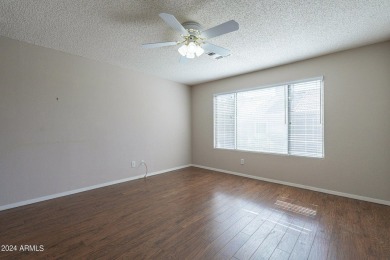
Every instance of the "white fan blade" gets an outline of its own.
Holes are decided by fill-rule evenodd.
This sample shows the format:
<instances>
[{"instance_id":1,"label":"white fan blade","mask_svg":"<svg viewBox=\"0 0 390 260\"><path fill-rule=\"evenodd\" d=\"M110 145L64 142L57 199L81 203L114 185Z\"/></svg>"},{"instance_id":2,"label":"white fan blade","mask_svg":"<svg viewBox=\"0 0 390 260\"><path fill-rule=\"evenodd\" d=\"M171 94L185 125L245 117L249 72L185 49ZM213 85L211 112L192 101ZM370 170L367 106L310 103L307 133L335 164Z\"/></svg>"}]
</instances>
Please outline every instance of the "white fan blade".
<instances>
[{"instance_id":1,"label":"white fan blade","mask_svg":"<svg viewBox=\"0 0 390 260\"><path fill-rule=\"evenodd\" d=\"M218 54L222 56L227 56L229 55L231 51L222 47L209 43L204 43L201 47L207 52L212 52L216 54Z\"/></svg>"},{"instance_id":2,"label":"white fan blade","mask_svg":"<svg viewBox=\"0 0 390 260\"><path fill-rule=\"evenodd\" d=\"M157 43L150 43L142 44L142 47L145 48L157 48L161 47L177 45L177 42L159 42Z\"/></svg>"},{"instance_id":3,"label":"white fan blade","mask_svg":"<svg viewBox=\"0 0 390 260\"><path fill-rule=\"evenodd\" d=\"M159 16L171 27L182 34L183 35L187 35L188 33L187 31L173 15L165 13L160 13Z\"/></svg>"},{"instance_id":4,"label":"white fan blade","mask_svg":"<svg viewBox=\"0 0 390 260\"><path fill-rule=\"evenodd\" d=\"M209 39L225 34L235 31L239 29L239 25L236 21L232 20L229 21L224 23L217 26L211 28L207 30L202 32L201 35L207 39Z\"/></svg>"}]
</instances>

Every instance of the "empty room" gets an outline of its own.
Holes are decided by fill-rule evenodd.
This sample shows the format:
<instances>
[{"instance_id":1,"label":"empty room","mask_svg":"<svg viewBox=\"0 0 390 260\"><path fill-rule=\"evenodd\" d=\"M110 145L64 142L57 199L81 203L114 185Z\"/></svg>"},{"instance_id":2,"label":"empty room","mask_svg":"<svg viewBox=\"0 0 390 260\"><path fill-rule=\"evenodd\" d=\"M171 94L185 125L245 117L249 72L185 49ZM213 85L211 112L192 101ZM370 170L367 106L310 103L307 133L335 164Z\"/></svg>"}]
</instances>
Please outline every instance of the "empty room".
<instances>
[{"instance_id":1,"label":"empty room","mask_svg":"<svg viewBox=\"0 0 390 260\"><path fill-rule=\"evenodd\" d=\"M163 1L49 0L2 0L0 4L0 259L353 259L390 259L390 0L273 1L257 0L228 1L214 0Z\"/></svg>"}]
</instances>

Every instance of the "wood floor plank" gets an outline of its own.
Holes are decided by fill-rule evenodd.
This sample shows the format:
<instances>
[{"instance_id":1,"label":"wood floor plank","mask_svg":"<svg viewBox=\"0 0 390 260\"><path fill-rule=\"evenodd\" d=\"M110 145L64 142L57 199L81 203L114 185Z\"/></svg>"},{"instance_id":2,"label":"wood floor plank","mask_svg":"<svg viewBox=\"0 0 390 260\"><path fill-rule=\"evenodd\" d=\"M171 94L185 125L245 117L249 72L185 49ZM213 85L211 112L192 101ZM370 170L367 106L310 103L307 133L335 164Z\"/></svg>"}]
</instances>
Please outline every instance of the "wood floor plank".
<instances>
[{"instance_id":1,"label":"wood floor plank","mask_svg":"<svg viewBox=\"0 0 390 260\"><path fill-rule=\"evenodd\" d=\"M67 196L0 212L0 245L17 245L18 251L0 250L0 259L196 259L309 259L387 259L390 255L390 207L287 186L260 181L193 167ZM42 245L45 251L34 251L34 245ZM23 251L19 248L24 245L30 246L31 250ZM311 209L315 209L315 214L307 214Z\"/></svg>"},{"instance_id":2,"label":"wood floor plank","mask_svg":"<svg viewBox=\"0 0 390 260\"><path fill-rule=\"evenodd\" d=\"M276 248L273 253L269 259L272 260L288 260L290 255L290 254L278 248Z\"/></svg>"},{"instance_id":3,"label":"wood floor plank","mask_svg":"<svg viewBox=\"0 0 390 260\"><path fill-rule=\"evenodd\" d=\"M307 259L311 249L314 239L316 235L317 227L317 223L313 220L308 220L304 226L305 230L301 232L296 242L292 252L291 251L290 259L296 259L298 260L303 259Z\"/></svg>"},{"instance_id":4,"label":"wood floor plank","mask_svg":"<svg viewBox=\"0 0 390 260\"><path fill-rule=\"evenodd\" d=\"M279 243L277 247L279 247L277 248L286 252L291 253L298 239L299 235L286 232Z\"/></svg>"},{"instance_id":5,"label":"wood floor plank","mask_svg":"<svg viewBox=\"0 0 390 260\"><path fill-rule=\"evenodd\" d=\"M234 255L242 246L242 245L246 243L250 236L242 232L240 232L231 240L220 250L215 258L216 259L231 259Z\"/></svg>"},{"instance_id":6,"label":"wood floor plank","mask_svg":"<svg viewBox=\"0 0 390 260\"><path fill-rule=\"evenodd\" d=\"M212 241L211 242L202 252L197 255L194 256L194 259L211 259L239 233L240 233L243 228L249 223L253 220L254 216L253 214L248 213L245 215L236 222L218 237Z\"/></svg>"},{"instance_id":7,"label":"wood floor plank","mask_svg":"<svg viewBox=\"0 0 390 260\"><path fill-rule=\"evenodd\" d=\"M273 229L275 226L277 222L282 215L282 214L278 212L273 212L268 218L258 229L242 247L238 250L234 256L236 258L241 260L246 259L250 259L253 254L266 238Z\"/></svg>"},{"instance_id":8,"label":"wood floor plank","mask_svg":"<svg viewBox=\"0 0 390 260\"><path fill-rule=\"evenodd\" d=\"M328 258L327 256L329 247L329 240L320 236L316 236L313 242L313 244L310 251L308 259L311 260L320 260L324 259L324 260Z\"/></svg>"},{"instance_id":9,"label":"wood floor plank","mask_svg":"<svg viewBox=\"0 0 390 260\"><path fill-rule=\"evenodd\" d=\"M274 228L268 235L266 238L253 254L250 258L254 260L259 259L269 259L273 253L277 246L279 242L285 233L285 230L279 229Z\"/></svg>"},{"instance_id":10,"label":"wood floor plank","mask_svg":"<svg viewBox=\"0 0 390 260\"><path fill-rule=\"evenodd\" d=\"M252 235L264 222L272 213L272 211L267 209L266 209L262 211L261 211L251 223L244 228L242 232L248 235Z\"/></svg>"}]
</instances>

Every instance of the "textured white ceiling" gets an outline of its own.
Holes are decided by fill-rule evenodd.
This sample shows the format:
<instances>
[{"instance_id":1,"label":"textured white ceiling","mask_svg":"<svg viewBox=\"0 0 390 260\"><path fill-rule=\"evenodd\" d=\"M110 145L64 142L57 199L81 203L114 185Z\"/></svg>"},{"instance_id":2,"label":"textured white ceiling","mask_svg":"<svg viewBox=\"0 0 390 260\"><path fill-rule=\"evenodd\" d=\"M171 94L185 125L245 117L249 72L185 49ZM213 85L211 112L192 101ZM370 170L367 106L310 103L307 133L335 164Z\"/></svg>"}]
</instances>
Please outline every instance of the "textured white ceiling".
<instances>
[{"instance_id":1,"label":"textured white ceiling","mask_svg":"<svg viewBox=\"0 0 390 260\"><path fill-rule=\"evenodd\" d=\"M225 0L184 0L178 1L114 0L0 0L0 34L7 37L128 68L151 74L174 81L191 85L288 63L342 50L390 39L390 0L290 0L286 1L254 0L229 1ZM219 60L215 60L205 55L186 64L180 64L176 45L157 49L141 49L141 43L179 40L180 35L165 24L158 15L161 11L175 15L180 22L191 21L199 22L205 30L234 18L240 25L240 30L210 40L211 43L230 49L233 53L230 57Z\"/></svg>"}]
</instances>

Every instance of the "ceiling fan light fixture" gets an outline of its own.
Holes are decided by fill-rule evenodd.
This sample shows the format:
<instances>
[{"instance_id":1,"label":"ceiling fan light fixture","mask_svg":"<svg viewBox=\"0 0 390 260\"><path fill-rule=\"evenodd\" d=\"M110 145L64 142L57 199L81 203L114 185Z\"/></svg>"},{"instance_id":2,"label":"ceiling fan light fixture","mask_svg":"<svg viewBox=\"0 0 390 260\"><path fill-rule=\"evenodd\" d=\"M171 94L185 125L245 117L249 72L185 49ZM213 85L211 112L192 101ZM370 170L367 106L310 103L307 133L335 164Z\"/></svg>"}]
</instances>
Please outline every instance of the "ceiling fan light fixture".
<instances>
[{"instance_id":1,"label":"ceiling fan light fixture","mask_svg":"<svg viewBox=\"0 0 390 260\"><path fill-rule=\"evenodd\" d=\"M201 46L197 45L196 48L196 49L195 53L197 57L201 56L204 52L204 50Z\"/></svg>"},{"instance_id":2,"label":"ceiling fan light fixture","mask_svg":"<svg viewBox=\"0 0 390 260\"><path fill-rule=\"evenodd\" d=\"M188 47L187 45L183 44L178 50L178 52L181 54L179 55L185 56L187 55Z\"/></svg>"},{"instance_id":3,"label":"ceiling fan light fixture","mask_svg":"<svg viewBox=\"0 0 390 260\"><path fill-rule=\"evenodd\" d=\"M214 45L205 41L235 31L239 29L239 25L236 21L232 20L226 22L208 29L207 30L203 30L199 23L191 21L187 22L181 24L173 15L166 13L160 13L159 15L167 25L181 34L181 40L178 41L150 43L142 44L143 48L154 48L177 45L181 45L178 49L178 51L182 57L192 59L196 57L200 57L206 51L209 53L218 54L218 57L226 57L230 55L230 51L219 46ZM180 62L187 60L181 58Z\"/></svg>"},{"instance_id":4,"label":"ceiling fan light fixture","mask_svg":"<svg viewBox=\"0 0 390 260\"><path fill-rule=\"evenodd\" d=\"M193 42L190 42L188 45L188 52L193 53L195 53L197 45Z\"/></svg>"},{"instance_id":5,"label":"ceiling fan light fixture","mask_svg":"<svg viewBox=\"0 0 390 260\"><path fill-rule=\"evenodd\" d=\"M186 57L190 59L196 58L195 57L195 53L187 52L187 53Z\"/></svg>"},{"instance_id":6,"label":"ceiling fan light fixture","mask_svg":"<svg viewBox=\"0 0 390 260\"><path fill-rule=\"evenodd\" d=\"M204 52L204 50L198 43L192 42L188 42L190 43L184 43L178 50L178 51L180 54L181 55L191 59L196 57L197 57L201 56Z\"/></svg>"}]
</instances>

